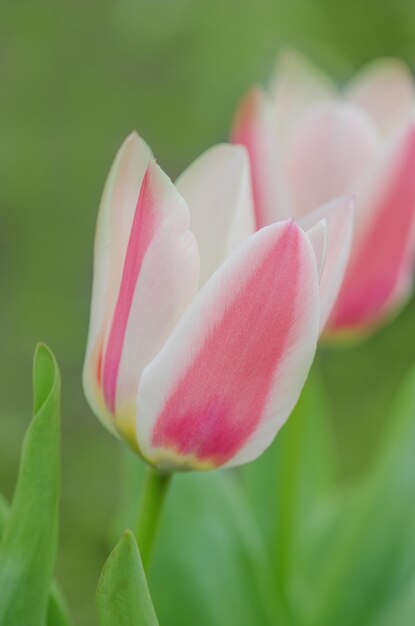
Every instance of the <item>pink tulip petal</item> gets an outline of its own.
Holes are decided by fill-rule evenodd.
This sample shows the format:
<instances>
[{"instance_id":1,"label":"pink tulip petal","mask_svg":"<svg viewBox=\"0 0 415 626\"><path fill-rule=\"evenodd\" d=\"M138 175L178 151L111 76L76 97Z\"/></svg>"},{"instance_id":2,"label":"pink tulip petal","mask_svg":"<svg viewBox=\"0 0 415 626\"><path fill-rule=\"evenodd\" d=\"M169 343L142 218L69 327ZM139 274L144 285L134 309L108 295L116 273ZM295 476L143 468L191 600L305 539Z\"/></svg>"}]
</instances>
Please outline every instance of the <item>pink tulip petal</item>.
<instances>
[{"instance_id":1,"label":"pink tulip petal","mask_svg":"<svg viewBox=\"0 0 415 626\"><path fill-rule=\"evenodd\" d=\"M415 126L412 126L399 143L399 150L395 149L374 179L371 191L367 198L362 198L360 210L370 217L356 239L342 288L329 323L330 330L339 329L362 328L375 322L390 309L397 297L402 298L403 292L407 292L411 286L415 243L414 237L415 215Z\"/></svg>"},{"instance_id":2,"label":"pink tulip petal","mask_svg":"<svg viewBox=\"0 0 415 626\"><path fill-rule=\"evenodd\" d=\"M307 230L308 237L311 233L315 239L315 224L320 225L322 218L327 226L327 250L320 280L320 332L324 329L341 287L349 258L352 240L353 230L354 199L350 197L343 197L335 200L325 205L303 218L299 223L303 229Z\"/></svg>"},{"instance_id":3,"label":"pink tulip petal","mask_svg":"<svg viewBox=\"0 0 415 626\"><path fill-rule=\"evenodd\" d=\"M263 90L257 88L251 90L242 101L237 111L231 135L231 139L233 143L244 145L248 151L250 159L252 179L252 185L257 229L276 221L287 218L290 214L287 194L279 174L281 170L279 166L277 139L275 128L274 112L270 100Z\"/></svg>"},{"instance_id":4,"label":"pink tulip petal","mask_svg":"<svg viewBox=\"0 0 415 626\"><path fill-rule=\"evenodd\" d=\"M358 192L362 184L362 180L370 171L378 155L380 143L378 133L369 118L352 106L333 103L320 105L314 108L305 116L295 132L288 150L285 166L286 174L297 217L301 217L336 197Z\"/></svg>"},{"instance_id":5,"label":"pink tulip petal","mask_svg":"<svg viewBox=\"0 0 415 626\"><path fill-rule=\"evenodd\" d=\"M318 333L319 299L316 260L308 238L291 220L273 225L257 232L238 248L213 275L198 294L162 350L144 371L139 387L137 405L137 435L145 457L160 468L189 469L241 464L256 457L269 445L295 405L313 359Z\"/></svg>"},{"instance_id":6,"label":"pink tulip petal","mask_svg":"<svg viewBox=\"0 0 415 626\"><path fill-rule=\"evenodd\" d=\"M143 178L152 155L150 149L144 141L134 132L124 142L116 156L107 179L100 205L97 221L94 252L94 275L91 311L91 330L96 332L101 326L103 318L108 312L109 301L113 300L113 294L118 291L121 279L124 254L127 246L135 209Z\"/></svg>"},{"instance_id":7,"label":"pink tulip petal","mask_svg":"<svg viewBox=\"0 0 415 626\"><path fill-rule=\"evenodd\" d=\"M144 175L151 157L151 151L145 142L134 132L124 142L117 154L106 182L100 206L97 222L94 251L94 271L88 343L83 374L85 392L91 406L96 414L110 430L114 432L113 424L98 384L97 377L102 365L102 351L106 321L111 318L120 284L123 268L123 262L138 196Z\"/></svg>"},{"instance_id":8,"label":"pink tulip petal","mask_svg":"<svg viewBox=\"0 0 415 626\"><path fill-rule=\"evenodd\" d=\"M391 59L382 59L373 62L366 66L349 85L345 93L349 101L366 110L380 128L385 132L391 132L402 124L414 112L415 92L414 80L408 67L402 61Z\"/></svg>"},{"instance_id":9,"label":"pink tulip petal","mask_svg":"<svg viewBox=\"0 0 415 626\"><path fill-rule=\"evenodd\" d=\"M274 105L279 140L285 144L286 139L292 132L295 125L303 114L313 105L329 100L335 96L336 89L334 83L322 72L311 64L306 58L296 51L292 50L285 50L278 56L270 87Z\"/></svg>"},{"instance_id":10,"label":"pink tulip petal","mask_svg":"<svg viewBox=\"0 0 415 626\"><path fill-rule=\"evenodd\" d=\"M124 262L123 272L116 305L112 319L102 369L99 375L102 380L103 389L106 403L111 413L115 413L115 397L118 373L128 321L139 274L142 268L143 261L149 246L160 226L160 217L157 212L158 207L150 179L151 173L151 166L149 166L143 180L135 212Z\"/></svg>"},{"instance_id":11,"label":"pink tulip petal","mask_svg":"<svg viewBox=\"0 0 415 626\"><path fill-rule=\"evenodd\" d=\"M201 259L201 268L200 282L202 286L229 253L247 237L255 231L255 218L250 179L249 159L245 149L239 146L219 145L210 149L192 163L179 178L176 182L176 187L188 204L191 216L191 227L198 243Z\"/></svg>"},{"instance_id":12,"label":"pink tulip petal","mask_svg":"<svg viewBox=\"0 0 415 626\"><path fill-rule=\"evenodd\" d=\"M107 412L116 418L117 428L135 442L135 406L138 384L142 371L158 352L171 332L196 290L199 270L199 258L197 246L193 235L189 230L190 215L187 206L171 182L154 161L150 161L142 183L131 226L130 235L124 256L122 275L113 313L101 335L96 372L98 388L102 389Z\"/></svg>"}]
</instances>

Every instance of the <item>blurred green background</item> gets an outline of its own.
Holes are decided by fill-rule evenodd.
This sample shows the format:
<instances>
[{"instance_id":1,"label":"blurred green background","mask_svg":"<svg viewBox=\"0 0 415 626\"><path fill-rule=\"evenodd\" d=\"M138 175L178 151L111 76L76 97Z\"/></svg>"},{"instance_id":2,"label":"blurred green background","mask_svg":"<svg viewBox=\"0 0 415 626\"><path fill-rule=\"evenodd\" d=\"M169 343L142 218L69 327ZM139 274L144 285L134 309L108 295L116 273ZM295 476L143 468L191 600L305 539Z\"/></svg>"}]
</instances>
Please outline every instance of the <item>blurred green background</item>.
<instances>
[{"instance_id":1,"label":"blurred green background","mask_svg":"<svg viewBox=\"0 0 415 626\"><path fill-rule=\"evenodd\" d=\"M335 0L151 0L20 2L0 2L0 344L0 489L10 498L17 470L21 439L31 413L31 361L35 341L44 340L54 350L63 373L63 473L62 524L58 574L79 626L95 623L93 598L99 573L108 551L108 526L122 494L122 446L104 431L87 407L81 388L81 370L87 330L91 277L92 244L97 209L104 180L113 157L124 137L134 128L148 141L163 168L174 178L197 154L214 143L226 140L234 109L243 92L254 82L266 82L279 49L288 45L300 49L342 83L365 62L377 56L398 56L415 65L415 4L409 0L352 0L346 3ZM410 302L398 319L362 345L344 349L322 348L319 361L329 390L335 424L339 481L358 475L370 461L397 386L414 361L414 302Z\"/></svg>"}]
</instances>

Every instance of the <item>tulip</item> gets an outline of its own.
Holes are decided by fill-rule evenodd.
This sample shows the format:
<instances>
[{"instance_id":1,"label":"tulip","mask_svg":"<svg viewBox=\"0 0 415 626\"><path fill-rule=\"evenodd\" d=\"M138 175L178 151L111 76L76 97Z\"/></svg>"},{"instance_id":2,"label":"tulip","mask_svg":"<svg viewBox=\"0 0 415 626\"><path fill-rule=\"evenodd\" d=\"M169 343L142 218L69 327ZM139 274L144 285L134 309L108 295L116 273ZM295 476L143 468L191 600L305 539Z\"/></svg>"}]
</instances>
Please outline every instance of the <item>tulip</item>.
<instances>
[{"instance_id":1,"label":"tulip","mask_svg":"<svg viewBox=\"0 0 415 626\"><path fill-rule=\"evenodd\" d=\"M237 112L232 133L232 142L246 146L250 154L257 229L291 215L300 221L318 206L336 195L353 194L356 199L355 227L351 252L344 281L326 325L326 333L359 333L370 330L380 323L404 301L411 292L415 242L415 165L414 82L408 69L400 61L384 60L373 62L342 90L338 90L329 79L295 53L285 53L278 63L269 93L259 88L252 89L243 100Z\"/></svg>"},{"instance_id":2,"label":"tulip","mask_svg":"<svg viewBox=\"0 0 415 626\"><path fill-rule=\"evenodd\" d=\"M257 457L271 442L295 405L314 357L322 316L342 280L341 264L329 252L333 249L344 255L351 237L350 199L341 199L322 209L303 228L290 219L256 230L251 188L248 156L244 147L228 145L215 146L195 161L173 184L156 163L147 144L133 133L119 150L106 183L98 218L95 243L93 288L89 334L83 377L86 396L94 412L114 434L125 439L148 463L161 470L202 469L241 464Z\"/></svg>"}]
</instances>

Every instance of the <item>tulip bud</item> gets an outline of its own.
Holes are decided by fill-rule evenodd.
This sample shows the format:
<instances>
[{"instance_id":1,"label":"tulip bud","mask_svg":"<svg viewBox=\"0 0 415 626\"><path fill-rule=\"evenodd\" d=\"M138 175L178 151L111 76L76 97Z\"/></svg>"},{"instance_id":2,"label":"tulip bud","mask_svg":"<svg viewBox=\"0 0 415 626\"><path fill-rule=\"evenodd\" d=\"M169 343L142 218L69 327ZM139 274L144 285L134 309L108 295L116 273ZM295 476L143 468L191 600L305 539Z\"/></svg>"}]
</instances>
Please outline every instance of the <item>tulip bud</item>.
<instances>
[{"instance_id":1,"label":"tulip bud","mask_svg":"<svg viewBox=\"0 0 415 626\"><path fill-rule=\"evenodd\" d=\"M248 157L244 148L227 145L216 146L197 159L174 185L156 164L147 145L135 133L128 138L117 155L106 185L97 222L90 327L84 370L84 388L92 409L113 433L124 438L145 460L163 470L204 469L243 463L255 458L269 445L295 405L314 357L323 308L329 314L329 304L341 281L343 271L331 261L333 225L340 256L347 253L351 220L348 200L339 201L326 219L326 207L302 227L288 219L256 231L251 189Z\"/></svg>"}]
</instances>

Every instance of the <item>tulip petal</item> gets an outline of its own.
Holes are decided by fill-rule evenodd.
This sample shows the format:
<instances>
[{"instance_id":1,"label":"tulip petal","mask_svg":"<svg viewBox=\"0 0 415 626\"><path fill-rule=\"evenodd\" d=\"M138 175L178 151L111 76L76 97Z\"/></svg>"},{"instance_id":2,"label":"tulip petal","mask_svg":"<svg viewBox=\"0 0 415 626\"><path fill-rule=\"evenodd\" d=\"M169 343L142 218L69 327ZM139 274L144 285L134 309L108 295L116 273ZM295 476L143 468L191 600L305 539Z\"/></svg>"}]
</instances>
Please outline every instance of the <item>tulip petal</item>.
<instances>
[{"instance_id":1,"label":"tulip petal","mask_svg":"<svg viewBox=\"0 0 415 626\"><path fill-rule=\"evenodd\" d=\"M90 339L94 339L97 331L101 326L103 318L107 312L108 302L111 298L111 292L117 292L121 278L123 260L128 241L135 210L143 178L152 155L150 148L134 131L124 142L118 152L108 175L100 205L97 221L94 252L94 274L91 313Z\"/></svg>"},{"instance_id":2,"label":"tulip petal","mask_svg":"<svg viewBox=\"0 0 415 626\"><path fill-rule=\"evenodd\" d=\"M280 172L274 114L272 104L266 93L259 88L253 88L246 96L239 105L235 118L231 135L231 139L233 143L244 145L249 152L252 180L252 187L256 219L256 227L260 228L271 223L287 218L291 213L288 201L288 197L282 179L279 175Z\"/></svg>"},{"instance_id":3,"label":"tulip petal","mask_svg":"<svg viewBox=\"0 0 415 626\"><path fill-rule=\"evenodd\" d=\"M367 219L358 230L344 282L329 322L330 329L346 329L364 327L376 321L390 309L396 300L408 292L411 286L415 247L414 229L415 223L415 126L412 126L399 141L376 174L367 197L362 198L360 210Z\"/></svg>"},{"instance_id":4,"label":"tulip petal","mask_svg":"<svg viewBox=\"0 0 415 626\"><path fill-rule=\"evenodd\" d=\"M294 205L296 218L303 216L335 197L358 192L364 178L373 167L373 163L378 155L380 140L377 130L369 118L351 105L333 103L316 106L305 116L295 132L288 150L285 166L286 175Z\"/></svg>"},{"instance_id":5,"label":"tulip petal","mask_svg":"<svg viewBox=\"0 0 415 626\"><path fill-rule=\"evenodd\" d=\"M324 218L314 224L306 233L313 248L316 258L318 275L320 281L321 279L327 252L327 222Z\"/></svg>"},{"instance_id":6,"label":"tulip petal","mask_svg":"<svg viewBox=\"0 0 415 626\"><path fill-rule=\"evenodd\" d=\"M319 225L323 219L327 226L327 250L320 280L320 332L324 329L341 287L349 258L352 241L353 229L354 199L350 197L343 197L335 200L323 206L300 220L299 225L315 238L315 224Z\"/></svg>"},{"instance_id":7,"label":"tulip petal","mask_svg":"<svg viewBox=\"0 0 415 626\"><path fill-rule=\"evenodd\" d=\"M160 352L144 371L139 387L137 403L137 435L144 457L162 469L206 469L222 465L236 465L254 459L269 445L295 405L313 359L318 333L319 302L316 258L306 234L290 220L260 230L240 246L212 276L199 293Z\"/></svg>"},{"instance_id":8,"label":"tulip petal","mask_svg":"<svg viewBox=\"0 0 415 626\"><path fill-rule=\"evenodd\" d=\"M199 272L199 255L195 238L189 229L190 217L187 205L170 180L152 159L144 175L130 230L128 244L124 254L122 274L114 310L103 329L96 343L96 386L101 390L107 412L116 417L117 428L134 443L135 441L135 402L139 379L144 368L154 357L163 345L196 290Z\"/></svg>"},{"instance_id":9,"label":"tulip petal","mask_svg":"<svg viewBox=\"0 0 415 626\"><path fill-rule=\"evenodd\" d=\"M325 74L315 67L301 54L293 50L285 50L278 56L271 82L270 88L275 108L277 119L278 136L284 142L292 131L294 126L307 109L317 103L331 99L336 91L334 83Z\"/></svg>"},{"instance_id":10,"label":"tulip petal","mask_svg":"<svg viewBox=\"0 0 415 626\"><path fill-rule=\"evenodd\" d=\"M249 159L245 150L241 146L223 145L212 147L189 166L176 182L176 187L188 204L191 216L191 227L199 246L201 261L200 283L202 286L229 253L247 237L255 231L255 219L250 181Z\"/></svg>"},{"instance_id":11,"label":"tulip petal","mask_svg":"<svg viewBox=\"0 0 415 626\"><path fill-rule=\"evenodd\" d=\"M111 418L102 400L96 377L98 366L100 337L105 320L111 317L121 279L123 263L135 210L143 178L152 154L150 148L134 131L123 143L116 156L106 181L98 215L95 238L93 281L88 341L83 376L84 387L87 398L94 412L115 435Z\"/></svg>"},{"instance_id":12,"label":"tulip petal","mask_svg":"<svg viewBox=\"0 0 415 626\"><path fill-rule=\"evenodd\" d=\"M393 59L382 59L373 62L366 66L349 85L344 94L349 101L366 110L384 132L391 132L405 121L414 112L415 92L415 85L409 68L401 61Z\"/></svg>"}]
</instances>

